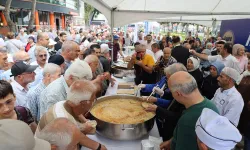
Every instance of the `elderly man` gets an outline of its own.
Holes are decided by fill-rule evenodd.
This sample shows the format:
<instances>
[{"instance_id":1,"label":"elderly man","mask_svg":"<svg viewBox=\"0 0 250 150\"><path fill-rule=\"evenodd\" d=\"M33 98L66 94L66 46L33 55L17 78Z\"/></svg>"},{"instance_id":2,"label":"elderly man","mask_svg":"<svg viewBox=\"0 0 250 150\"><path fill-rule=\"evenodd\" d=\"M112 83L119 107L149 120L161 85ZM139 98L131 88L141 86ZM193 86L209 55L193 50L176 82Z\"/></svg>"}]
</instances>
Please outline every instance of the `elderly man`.
<instances>
[{"instance_id":1,"label":"elderly man","mask_svg":"<svg viewBox=\"0 0 250 150\"><path fill-rule=\"evenodd\" d=\"M235 87L235 84L238 79L240 75L239 74L235 69L227 67L225 67L221 72L220 76L217 78L220 88L215 92L214 96L211 101L215 104L218 109L220 113L220 115L227 117L231 122L232 123L237 127L241 113L243 109L244 103L243 99L241 95Z\"/></svg>"},{"instance_id":2,"label":"elderly man","mask_svg":"<svg viewBox=\"0 0 250 150\"><path fill-rule=\"evenodd\" d=\"M225 117L218 115L217 113L210 109L204 108L201 115L198 119L196 123L195 130L197 137L197 141L199 149L200 150L206 150L210 149L219 150L230 150L234 149L235 145L239 142L241 141L242 137L240 133L236 127Z\"/></svg>"},{"instance_id":3,"label":"elderly man","mask_svg":"<svg viewBox=\"0 0 250 150\"><path fill-rule=\"evenodd\" d=\"M109 54L110 49L108 45L109 44L101 44L101 56L100 54L99 59L103 67L104 72L110 72L111 70L111 65L109 59L110 55Z\"/></svg>"},{"instance_id":4,"label":"elderly man","mask_svg":"<svg viewBox=\"0 0 250 150\"><path fill-rule=\"evenodd\" d=\"M80 48L78 44L76 42L72 41L65 41L62 46L62 47L61 51L62 50L61 54L63 57L65 61L66 67L66 69L65 67L66 71L71 64L73 60L74 61L78 56L79 51L80 53Z\"/></svg>"},{"instance_id":5,"label":"elderly man","mask_svg":"<svg viewBox=\"0 0 250 150\"><path fill-rule=\"evenodd\" d=\"M14 53L13 57L13 61L14 63L17 62L22 61L27 64L29 64L30 60L30 58L28 54L29 53L27 53L23 51L19 51L15 53ZM0 79L2 80L11 81L12 79L10 78L11 74L11 69L8 69L8 70L4 72L0 75Z\"/></svg>"},{"instance_id":6,"label":"elderly man","mask_svg":"<svg viewBox=\"0 0 250 150\"><path fill-rule=\"evenodd\" d=\"M53 63L58 65L59 66L60 66L62 74L66 73L65 72L65 69L66 67L64 58L60 55L53 55L49 57L48 63Z\"/></svg>"},{"instance_id":7,"label":"elderly man","mask_svg":"<svg viewBox=\"0 0 250 150\"><path fill-rule=\"evenodd\" d=\"M96 98L95 96L96 92L96 87L91 81L83 80L77 80L71 85L69 90L68 91L67 98L64 99L67 101L60 101L56 103L44 114L39 123L36 133L36 135L39 135L40 131L50 122L55 119L60 117L64 117L67 118L84 133L88 133L92 132L95 128L96 123L97 122L88 120L87 122L83 120L79 121L79 116L83 114L86 114L92 106ZM107 149L102 145L90 139L83 134L82 135L79 144L86 147L93 149Z\"/></svg>"},{"instance_id":8,"label":"elderly man","mask_svg":"<svg viewBox=\"0 0 250 150\"><path fill-rule=\"evenodd\" d=\"M30 54L31 62L32 62L36 61L35 50L36 46L42 46L46 48L48 46L49 42L49 37L47 33L43 32L42 32L40 33L39 33L37 37L37 42L35 46L34 44L33 48L32 46L28 52L29 56ZM47 57L49 57L49 54L47 50Z\"/></svg>"},{"instance_id":9,"label":"elderly man","mask_svg":"<svg viewBox=\"0 0 250 150\"><path fill-rule=\"evenodd\" d=\"M5 47L1 48L0 49L0 70L4 70L2 69L5 68L8 64L8 60L7 62L8 56L7 55L7 51Z\"/></svg>"},{"instance_id":10,"label":"elderly man","mask_svg":"<svg viewBox=\"0 0 250 150\"><path fill-rule=\"evenodd\" d=\"M159 44L155 43L154 42L151 46L151 49L154 54L154 59L158 61L163 55L163 52L160 48Z\"/></svg>"},{"instance_id":11,"label":"elderly man","mask_svg":"<svg viewBox=\"0 0 250 150\"><path fill-rule=\"evenodd\" d=\"M42 117L42 116L49 108L51 106L58 102L63 101L66 99L67 94L67 90L68 90L70 85L77 80L88 79L86 80L91 80L92 78L92 72L90 66L85 62L80 60L76 60L66 71L65 74L58 79L53 82L46 87L41 94L40 99L40 117Z\"/></svg>"},{"instance_id":12,"label":"elderly man","mask_svg":"<svg viewBox=\"0 0 250 150\"><path fill-rule=\"evenodd\" d=\"M81 141L82 135L81 131L75 126L76 125L66 118L56 118L56 119L52 121L43 128L36 136L37 138L42 139L49 142L50 143L52 147L62 149L74 150L77 148L77 144ZM61 135L63 134L64 136L62 137ZM63 123L63 127L62 125Z\"/></svg>"},{"instance_id":13,"label":"elderly man","mask_svg":"<svg viewBox=\"0 0 250 150\"><path fill-rule=\"evenodd\" d=\"M226 67L228 67L232 68L236 70L240 73L241 73L241 71L240 66L238 61L235 57L231 55L232 51L232 47L229 43L225 43L221 48L222 49L217 49L217 50L219 54L220 55L212 56L210 54L210 56L198 53L194 50L191 50L191 53L196 56L204 60L208 60L211 63L215 61L222 61Z\"/></svg>"},{"instance_id":14,"label":"elderly man","mask_svg":"<svg viewBox=\"0 0 250 150\"><path fill-rule=\"evenodd\" d=\"M51 149L51 145L46 141L41 139L35 138L34 137L32 132L28 125L21 121L12 119L2 119L4 120L0 120L0 149L3 150L18 150L16 149L23 150L54 150L56 149Z\"/></svg>"},{"instance_id":15,"label":"elderly man","mask_svg":"<svg viewBox=\"0 0 250 150\"><path fill-rule=\"evenodd\" d=\"M151 96L148 100L148 102L156 104L154 105L150 105L144 109L148 110L146 111L151 111L156 113L156 120L159 132L163 140L168 140L173 136L173 132L178 120L184 109L183 106L174 100L172 94L167 86L167 81L170 77L173 74L179 71L183 71L187 72L187 71L186 67L182 64L180 63L176 63L169 66L164 69L165 75L165 77L162 77L162 80L155 84L140 85L141 88L142 86L142 92L149 92L151 93L153 89L157 93L156 97ZM143 100L146 101L148 97L143 97L142 101ZM157 84L159 86L155 88L154 88ZM172 101L172 105L170 105L171 100ZM162 95L161 97L159 96Z\"/></svg>"},{"instance_id":16,"label":"elderly man","mask_svg":"<svg viewBox=\"0 0 250 150\"><path fill-rule=\"evenodd\" d=\"M135 76L136 74L135 82L137 85L141 83L142 81L145 85L146 84L154 83L155 81L153 76L152 75L153 69L154 63L155 65L153 57L147 54L146 53L146 46L142 44L139 45L138 44L135 48L136 53L134 54L133 55L131 59L128 64L128 69L132 69L134 66L135 70Z\"/></svg>"},{"instance_id":17,"label":"elderly man","mask_svg":"<svg viewBox=\"0 0 250 150\"><path fill-rule=\"evenodd\" d=\"M167 48L164 48L163 52L163 56L158 60L157 61L153 68L153 71L156 72L156 80L157 82L160 81L163 76L165 76L164 69L165 68L177 62L176 59L171 56L171 49L169 47L165 47Z\"/></svg>"},{"instance_id":18,"label":"elderly man","mask_svg":"<svg viewBox=\"0 0 250 150\"><path fill-rule=\"evenodd\" d=\"M32 115L37 123L39 122L40 118L40 97L41 93L50 83L59 78L60 78L61 74L61 69L58 65L51 63L47 63L49 64L46 64L43 70L43 78L42 82L41 82L36 86L30 89L27 94L27 108L29 108L32 114Z\"/></svg>"},{"instance_id":19,"label":"elderly man","mask_svg":"<svg viewBox=\"0 0 250 150\"><path fill-rule=\"evenodd\" d=\"M41 46L36 46L35 51L36 61L32 62L31 65L38 65L38 66L35 71L36 75L35 77L35 81L31 83L32 84L28 86L33 87L37 85L42 81L43 77L42 72L43 74L43 69L45 65L47 62L47 51L45 47Z\"/></svg>"},{"instance_id":20,"label":"elderly man","mask_svg":"<svg viewBox=\"0 0 250 150\"><path fill-rule=\"evenodd\" d=\"M189 73L182 71L178 71L180 72L175 73L170 77L168 81L168 85L172 94L175 99L175 100L184 105L186 109L185 113L183 113L177 124L174 131L173 138L169 140L164 142L160 145L160 149L170 149L170 146L173 150L177 149L198 150L197 145L197 140L195 132L195 125L201 113L204 108L209 108L217 112L219 112L218 111L215 105L210 101L202 96L199 91L195 80Z\"/></svg>"},{"instance_id":21,"label":"elderly man","mask_svg":"<svg viewBox=\"0 0 250 150\"><path fill-rule=\"evenodd\" d=\"M11 84L13 88L14 92L16 96L16 106L22 106L26 107L27 94L28 90L28 84L34 81L35 77L35 72L34 72L37 67L38 66L34 66L28 65L21 61L22 62L17 62L12 66L11 71L13 77L14 75L14 79L12 83L11 81Z\"/></svg>"}]
</instances>

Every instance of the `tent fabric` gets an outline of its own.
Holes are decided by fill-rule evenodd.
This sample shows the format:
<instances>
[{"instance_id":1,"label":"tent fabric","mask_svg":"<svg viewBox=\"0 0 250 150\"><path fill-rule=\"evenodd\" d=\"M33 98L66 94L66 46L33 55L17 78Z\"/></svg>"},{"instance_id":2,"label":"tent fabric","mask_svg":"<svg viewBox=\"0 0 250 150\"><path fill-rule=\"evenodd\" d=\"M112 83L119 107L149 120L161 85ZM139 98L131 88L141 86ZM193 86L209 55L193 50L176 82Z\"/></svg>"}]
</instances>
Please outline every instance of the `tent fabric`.
<instances>
[{"instance_id":1,"label":"tent fabric","mask_svg":"<svg viewBox=\"0 0 250 150\"><path fill-rule=\"evenodd\" d=\"M208 25L212 24L212 19L220 20L224 20L244 18L249 18L250 14L250 0L188 0L190 1L182 0L128 0L82 0L91 5L97 9L106 16L107 19L110 24L113 23L114 27L122 26L131 23L147 20L158 20L162 18L173 20L180 20L185 21L185 16L187 21L188 22L198 22L203 23ZM200 20L204 18L208 20Z\"/></svg>"}]
</instances>

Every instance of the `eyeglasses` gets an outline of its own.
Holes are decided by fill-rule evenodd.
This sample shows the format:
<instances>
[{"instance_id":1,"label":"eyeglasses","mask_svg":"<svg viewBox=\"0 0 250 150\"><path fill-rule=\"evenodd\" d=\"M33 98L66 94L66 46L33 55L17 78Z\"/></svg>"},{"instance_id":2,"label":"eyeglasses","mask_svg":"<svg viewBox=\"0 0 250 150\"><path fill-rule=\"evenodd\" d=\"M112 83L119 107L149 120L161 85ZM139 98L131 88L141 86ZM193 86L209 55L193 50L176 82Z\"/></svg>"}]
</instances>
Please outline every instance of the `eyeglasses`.
<instances>
[{"instance_id":1,"label":"eyeglasses","mask_svg":"<svg viewBox=\"0 0 250 150\"><path fill-rule=\"evenodd\" d=\"M45 55L38 55L40 58L47 57L47 54L43 54Z\"/></svg>"}]
</instances>

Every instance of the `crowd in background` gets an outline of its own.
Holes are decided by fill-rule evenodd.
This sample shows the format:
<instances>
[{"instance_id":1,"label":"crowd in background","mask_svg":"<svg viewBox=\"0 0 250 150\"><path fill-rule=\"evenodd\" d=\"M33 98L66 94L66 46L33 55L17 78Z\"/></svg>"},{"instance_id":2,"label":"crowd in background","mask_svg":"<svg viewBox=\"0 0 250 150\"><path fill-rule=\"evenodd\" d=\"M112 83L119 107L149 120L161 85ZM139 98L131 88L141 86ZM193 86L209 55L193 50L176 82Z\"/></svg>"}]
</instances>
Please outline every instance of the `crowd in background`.
<instances>
[{"instance_id":1,"label":"crowd in background","mask_svg":"<svg viewBox=\"0 0 250 150\"><path fill-rule=\"evenodd\" d=\"M112 76L111 63L122 61L127 62L128 69L135 69L135 82L141 89L142 95L147 96L153 91L156 95L149 98L151 104L145 110L156 112L156 121L160 135L164 141L161 145L161 149L195 149L218 148L232 149L241 139L241 133L244 137L244 149L250 149L250 121L248 115L250 111L249 95L248 90L250 86L250 67L249 54L243 45L227 43L220 37L200 40L197 33L194 37L189 33L186 39L182 41L179 36L171 36L171 34L157 36L140 32L135 43L133 32L111 31L106 27L101 27L94 30L72 29L68 32L64 31L36 31L32 30L26 31L22 29L17 33L10 32L7 27L1 27L0 32L0 123L8 131L8 124L13 121L4 119L13 119L25 122L35 135L35 139L40 141L45 149L61 148L74 149L81 145L92 149L105 150L105 146L89 138L85 135L95 133L96 122L88 119L87 115L92 105L98 97L105 95L109 84L114 85L115 80ZM13 128L18 127L30 133L22 122L13 122ZM135 50L131 56L124 53L125 49L134 46ZM22 133L16 131L18 138L23 137ZM61 139L60 133L65 133L65 140ZM12 149L10 145L6 144L5 149ZM141 97L142 101L145 101L145 97ZM62 123L65 126L57 126ZM33 139L27 142L34 142Z\"/></svg>"}]
</instances>

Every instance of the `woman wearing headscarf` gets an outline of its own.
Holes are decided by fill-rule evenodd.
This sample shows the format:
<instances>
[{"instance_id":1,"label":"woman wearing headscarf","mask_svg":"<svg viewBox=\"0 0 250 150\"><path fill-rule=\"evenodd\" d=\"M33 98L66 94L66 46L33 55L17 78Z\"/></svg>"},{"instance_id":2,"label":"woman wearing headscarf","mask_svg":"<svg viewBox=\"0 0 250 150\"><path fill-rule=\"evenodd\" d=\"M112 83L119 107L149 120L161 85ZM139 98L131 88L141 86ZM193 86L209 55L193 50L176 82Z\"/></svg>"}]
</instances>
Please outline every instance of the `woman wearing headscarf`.
<instances>
[{"instance_id":1,"label":"woman wearing headscarf","mask_svg":"<svg viewBox=\"0 0 250 150\"><path fill-rule=\"evenodd\" d=\"M200 70L202 71L203 75L203 77L207 77L209 75L210 63L208 60L201 60L200 63ZM204 50L200 53L207 55L207 56L211 55L211 50L207 49Z\"/></svg>"},{"instance_id":2,"label":"woman wearing headscarf","mask_svg":"<svg viewBox=\"0 0 250 150\"><path fill-rule=\"evenodd\" d=\"M212 99L216 91L219 87L218 83L217 78L220 74L222 70L225 66L224 65L221 61L217 61L213 62L210 66L210 70L209 68L210 75L209 75L205 78L204 78L202 83L201 85L201 89L200 89L203 96L207 97L208 99Z\"/></svg>"},{"instance_id":3,"label":"woman wearing headscarf","mask_svg":"<svg viewBox=\"0 0 250 150\"><path fill-rule=\"evenodd\" d=\"M243 45L239 44L235 44L233 47L232 53L234 57L236 57L239 62L240 68L241 69L241 73L245 71L246 69L247 71L247 67L248 61L247 56L245 54L245 47Z\"/></svg>"},{"instance_id":4,"label":"woman wearing headscarf","mask_svg":"<svg viewBox=\"0 0 250 150\"><path fill-rule=\"evenodd\" d=\"M243 111L242 111L238 127L240 131L244 136L244 150L246 150L250 149L250 116L249 118L250 110L250 96L249 92L250 86L250 60L248 60L247 70L243 72L241 76L239 82L238 80L239 85L238 86L238 90L242 96L243 100L244 100L244 104Z\"/></svg>"},{"instance_id":5,"label":"woman wearing headscarf","mask_svg":"<svg viewBox=\"0 0 250 150\"><path fill-rule=\"evenodd\" d=\"M200 88L203 78L202 72L201 72L199 68L200 66L200 61L197 59L193 57L189 57L191 58L188 58L187 63L187 69L190 74L194 77L197 83L199 88Z\"/></svg>"}]
</instances>

